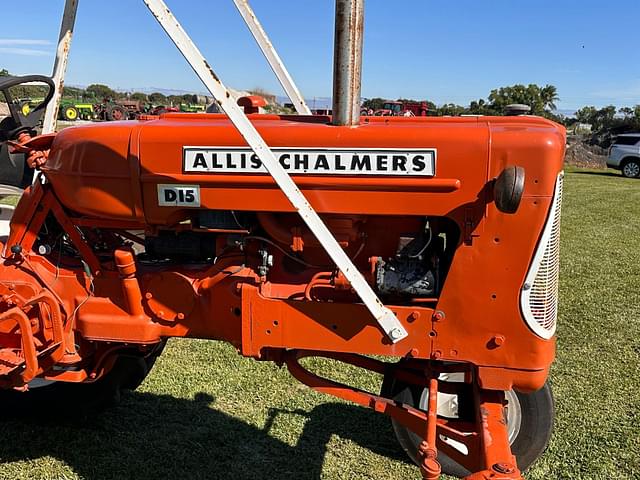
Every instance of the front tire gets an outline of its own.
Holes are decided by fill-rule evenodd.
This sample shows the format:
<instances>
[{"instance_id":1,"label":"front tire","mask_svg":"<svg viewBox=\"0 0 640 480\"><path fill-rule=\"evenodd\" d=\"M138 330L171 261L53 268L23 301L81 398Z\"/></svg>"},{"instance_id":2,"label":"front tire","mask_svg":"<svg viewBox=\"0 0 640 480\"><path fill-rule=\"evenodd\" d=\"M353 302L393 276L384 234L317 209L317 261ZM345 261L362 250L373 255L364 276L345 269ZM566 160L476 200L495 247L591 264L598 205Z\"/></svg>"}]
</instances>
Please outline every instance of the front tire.
<instances>
[{"instance_id":1,"label":"front tire","mask_svg":"<svg viewBox=\"0 0 640 480\"><path fill-rule=\"evenodd\" d=\"M507 424L512 452L516 457L519 469L523 471L533 464L545 450L549 441L552 431L554 414L554 404L551 389L547 382L542 389L532 393L523 393L512 391L505 392L505 397L512 410L507 412ZM391 388L392 398L397 401L424 410L428 401L428 393L426 389L395 381ZM396 438L411 460L418 464L418 449L422 439L402 425L392 419L392 424ZM439 451L437 460L442 465L442 473L461 478L471 474L467 469ZM463 399L457 399L460 405L464 404Z\"/></svg>"},{"instance_id":2,"label":"front tire","mask_svg":"<svg viewBox=\"0 0 640 480\"><path fill-rule=\"evenodd\" d=\"M77 120L79 113L78 115L78 111L75 107L71 106L70 106L63 108L63 119L69 121L73 121Z\"/></svg>"},{"instance_id":3,"label":"front tire","mask_svg":"<svg viewBox=\"0 0 640 480\"><path fill-rule=\"evenodd\" d=\"M640 160L636 159L632 159L625 161L625 162L622 168L622 175L628 178L636 178L640 177Z\"/></svg>"}]
</instances>

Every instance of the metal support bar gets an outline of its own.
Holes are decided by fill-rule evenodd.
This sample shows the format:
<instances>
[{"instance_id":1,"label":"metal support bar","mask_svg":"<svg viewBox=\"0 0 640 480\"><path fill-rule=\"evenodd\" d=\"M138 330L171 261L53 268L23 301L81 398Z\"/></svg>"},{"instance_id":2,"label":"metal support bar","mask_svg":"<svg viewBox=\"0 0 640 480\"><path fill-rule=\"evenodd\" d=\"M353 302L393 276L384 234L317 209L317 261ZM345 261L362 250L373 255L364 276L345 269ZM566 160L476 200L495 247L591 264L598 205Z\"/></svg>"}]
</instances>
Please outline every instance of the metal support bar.
<instances>
[{"instance_id":1,"label":"metal support bar","mask_svg":"<svg viewBox=\"0 0 640 480\"><path fill-rule=\"evenodd\" d=\"M198 76L248 144L256 154L280 188L331 258L344 275L390 340L395 343L408 335L402 324L390 310L386 308L337 242L319 216L278 161L264 140L233 99L229 91L221 82L204 57L162 0L143 0L147 6Z\"/></svg>"},{"instance_id":2,"label":"metal support bar","mask_svg":"<svg viewBox=\"0 0 640 480\"><path fill-rule=\"evenodd\" d=\"M364 23L364 0L336 0L335 21L334 56L333 112L333 124L353 126L359 124L360 116L360 98L362 63L362 54Z\"/></svg>"},{"instance_id":3,"label":"metal support bar","mask_svg":"<svg viewBox=\"0 0 640 480\"><path fill-rule=\"evenodd\" d=\"M312 114L304 99L274 47L247 0L233 0L238 10L279 81L288 96L292 102L297 113L303 115L310 115Z\"/></svg>"},{"instance_id":4,"label":"metal support bar","mask_svg":"<svg viewBox=\"0 0 640 480\"><path fill-rule=\"evenodd\" d=\"M57 119L60 102L63 92L64 81L70 47L75 21L78 3L79 0L66 0L63 15L52 76L55 86L55 91L54 96L47 108L44 117L42 134L53 133L56 128Z\"/></svg>"}]
</instances>

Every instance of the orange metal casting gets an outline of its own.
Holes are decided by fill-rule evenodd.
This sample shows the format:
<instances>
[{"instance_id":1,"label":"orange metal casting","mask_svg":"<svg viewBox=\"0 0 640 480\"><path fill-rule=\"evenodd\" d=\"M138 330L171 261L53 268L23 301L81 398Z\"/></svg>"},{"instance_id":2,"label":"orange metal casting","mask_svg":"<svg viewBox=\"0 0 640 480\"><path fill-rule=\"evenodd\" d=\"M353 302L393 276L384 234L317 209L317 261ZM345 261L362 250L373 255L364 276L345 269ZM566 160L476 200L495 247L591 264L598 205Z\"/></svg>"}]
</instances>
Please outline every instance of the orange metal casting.
<instances>
[{"instance_id":1,"label":"orange metal casting","mask_svg":"<svg viewBox=\"0 0 640 480\"><path fill-rule=\"evenodd\" d=\"M2 385L21 386L36 376L71 382L94 381L107 371L124 348L142 351L170 336L228 340L245 356L285 363L295 377L317 390L350 400L391 416L425 439L421 452L423 478L437 479L441 470L434 457L439 449L476 473L467 478L519 479L503 419L503 390L535 391L544 385L555 351L555 339L544 340L531 331L520 314L519 295L549 210L557 175L562 167L564 133L558 125L538 117L406 118L365 118L357 128L330 126L326 117L249 116L269 146L301 148L437 148L435 177L297 175L293 178L365 277L371 279L377 258L393 257L400 235L417 230L425 216L455 244L440 293L430 298L412 298L389 305L410 335L396 344L390 343L310 233L293 214L291 205L269 175L183 173L182 146L241 147L246 144L224 115L167 114L140 122L123 122L68 128L42 144L49 152L39 180L27 190L17 205L0 267L0 365L9 365L20 356L26 369L12 378L13 367L0 367ZM430 389L428 412L315 376L297 362L308 355L326 356L384 374L391 366L359 355L386 355L416 363L417 371L394 364L393 374ZM141 261L128 241L138 244L165 231L215 235L216 262L155 264ZM475 391L477 421L468 425L436 418L437 392L448 387L436 378L446 367L463 372ZM502 214L493 203L491 183L506 166L516 164L526 170L525 190L517 214ZM244 226L218 229L198 226L196 214L201 210L255 213L263 234L248 233ZM158 184L199 185L200 208L158 205ZM57 223L77 255L37 246L53 221ZM467 445L469 455L463 456L439 440L441 434ZM264 264L268 248L273 266Z\"/></svg>"}]
</instances>

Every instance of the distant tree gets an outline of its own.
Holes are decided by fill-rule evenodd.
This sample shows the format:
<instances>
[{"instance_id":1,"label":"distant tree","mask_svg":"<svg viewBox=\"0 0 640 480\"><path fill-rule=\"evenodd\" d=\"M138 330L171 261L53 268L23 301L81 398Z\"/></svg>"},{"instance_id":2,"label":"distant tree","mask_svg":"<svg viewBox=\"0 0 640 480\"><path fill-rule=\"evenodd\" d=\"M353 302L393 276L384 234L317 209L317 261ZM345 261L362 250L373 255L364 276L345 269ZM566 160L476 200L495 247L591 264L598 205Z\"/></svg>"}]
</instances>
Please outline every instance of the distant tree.
<instances>
[{"instance_id":1,"label":"distant tree","mask_svg":"<svg viewBox=\"0 0 640 480\"><path fill-rule=\"evenodd\" d=\"M172 106L176 106L183 102L182 95L170 95L166 97L166 103Z\"/></svg>"},{"instance_id":2,"label":"distant tree","mask_svg":"<svg viewBox=\"0 0 640 480\"><path fill-rule=\"evenodd\" d=\"M148 101L148 97L145 93L139 92L135 92L130 95L130 99L143 102L147 102Z\"/></svg>"},{"instance_id":3,"label":"distant tree","mask_svg":"<svg viewBox=\"0 0 640 480\"><path fill-rule=\"evenodd\" d=\"M148 96L148 100L152 103L156 105L162 105L167 103L167 97L163 94L159 92L154 92L149 95Z\"/></svg>"},{"instance_id":4,"label":"distant tree","mask_svg":"<svg viewBox=\"0 0 640 480\"><path fill-rule=\"evenodd\" d=\"M9 76L10 76L10 73L5 69L1 69L0 72L0 77Z\"/></svg>"},{"instance_id":5,"label":"distant tree","mask_svg":"<svg viewBox=\"0 0 640 480\"><path fill-rule=\"evenodd\" d=\"M618 109L618 113L620 113L626 119L632 120L635 116L635 109L632 107L622 107Z\"/></svg>"},{"instance_id":6,"label":"distant tree","mask_svg":"<svg viewBox=\"0 0 640 480\"><path fill-rule=\"evenodd\" d=\"M623 133L640 130L640 104L633 107L624 107L617 109L613 104L599 109L592 106L587 106L580 109L576 112L576 117L577 121L591 125L592 136L590 142L606 147L609 145L614 136Z\"/></svg>"},{"instance_id":7,"label":"distant tree","mask_svg":"<svg viewBox=\"0 0 640 480\"><path fill-rule=\"evenodd\" d=\"M576 112L576 118L582 123L590 124L594 133L603 133L617 126L622 119L616 119L617 107L610 105L600 109L590 106L584 107Z\"/></svg>"},{"instance_id":8,"label":"distant tree","mask_svg":"<svg viewBox=\"0 0 640 480\"><path fill-rule=\"evenodd\" d=\"M86 94L85 90L81 88L67 86L63 86L63 97L74 98L79 99L83 98Z\"/></svg>"},{"instance_id":9,"label":"distant tree","mask_svg":"<svg viewBox=\"0 0 640 480\"><path fill-rule=\"evenodd\" d=\"M576 111L576 117L579 122L587 124L591 124L597 112L596 108L592 106L586 106Z\"/></svg>"},{"instance_id":10,"label":"distant tree","mask_svg":"<svg viewBox=\"0 0 640 480\"><path fill-rule=\"evenodd\" d=\"M375 111L383 108L384 104L386 101L385 99L377 97L369 99L365 99L363 103L362 104L362 108L365 109L371 109Z\"/></svg>"},{"instance_id":11,"label":"distant tree","mask_svg":"<svg viewBox=\"0 0 640 480\"><path fill-rule=\"evenodd\" d=\"M109 87L105 85L101 84L91 84L86 89L87 94L94 97L98 99L112 99L117 98L116 92Z\"/></svg>"},{"instance_id":12,"label":"distant tree","mask_svg":"<svg viewBox=\"0 0 640 480\"><path fill-rule=\"evenodd\" d=\"M478 115L496 115L500 113L495 108L492 104L487 103L484 99L479 99L471 102L468 109L468 113Z\"/></svg>"},{"instance_id":13,"label":"distant tree","mask_svg":"<svg viewBox=\"0 0 640 480\"><path fill-rule=\"evenodd\" d=\"M560 100L557 92L557 88L552 85L546 85L540 89L540 96L543 102L545 109L549 111L554 111L557 109L556 102Z\"/></svg>"},{"instance_id":14,"label":"distant tree","mask_svg":"<svg viewBox=\"0 0 640 480\"><path fill-rule=\"evenodd\" d=\"M433 111L436 115L443 116L459 116L464 113L467 113L468 109L460 105L451 103L447 104L444 104L439 107L436 107Z\"/></svg>"},{"instance_id":15,"label":"distant tree","mask_svg":"<svg viewBox=\"0 0 640 480\"><path fill-rule=\"evenodd\" d=\"M511 104L524 104L531 107L531 114L543 116L549 112L556 110L556 103L559 99L556 87L552 85L545 85L543 88L535 84L530 84L526 86L522 84L516 84L511 86L503 87L491 91L488 97L492 109L499 113L504 113L505 107Z\"/></svg>"}]
</instances>

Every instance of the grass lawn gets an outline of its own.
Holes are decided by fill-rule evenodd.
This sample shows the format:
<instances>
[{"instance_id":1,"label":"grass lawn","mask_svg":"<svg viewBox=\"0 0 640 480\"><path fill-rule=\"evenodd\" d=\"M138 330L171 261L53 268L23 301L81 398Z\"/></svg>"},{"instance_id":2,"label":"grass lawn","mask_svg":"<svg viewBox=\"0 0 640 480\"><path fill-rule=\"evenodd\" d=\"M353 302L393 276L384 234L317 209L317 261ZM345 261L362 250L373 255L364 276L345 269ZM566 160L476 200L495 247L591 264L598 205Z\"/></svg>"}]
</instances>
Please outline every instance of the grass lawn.
<instances>
[{"instance_id":1,"label":"grass lawn","mask_svg":"<svg viewBox=\"0 0 640 480\"><path fill-rule=\"evenodd\" d=\"M240 358L230 346L215 342L172 340L153 372L138 391L124 395L121 404L87 423L4 421L0 428L0 479L281 479L420 479L420 474L398 447L387 419L364 409L315 393L293 380L283 368ZM627 180L615 173L572 170L567 174L563 210L561 308L558 335L558 358L551 379L557 402L556 428L548 451L527 473L527 479L640 479L640 180ZM365 375L356 381L375 390L377 378ZM351 371L331 369L334 377L353 380ZM318 361L319 368L327 370L331 367Z\"/></svg>"}]
</instances>

